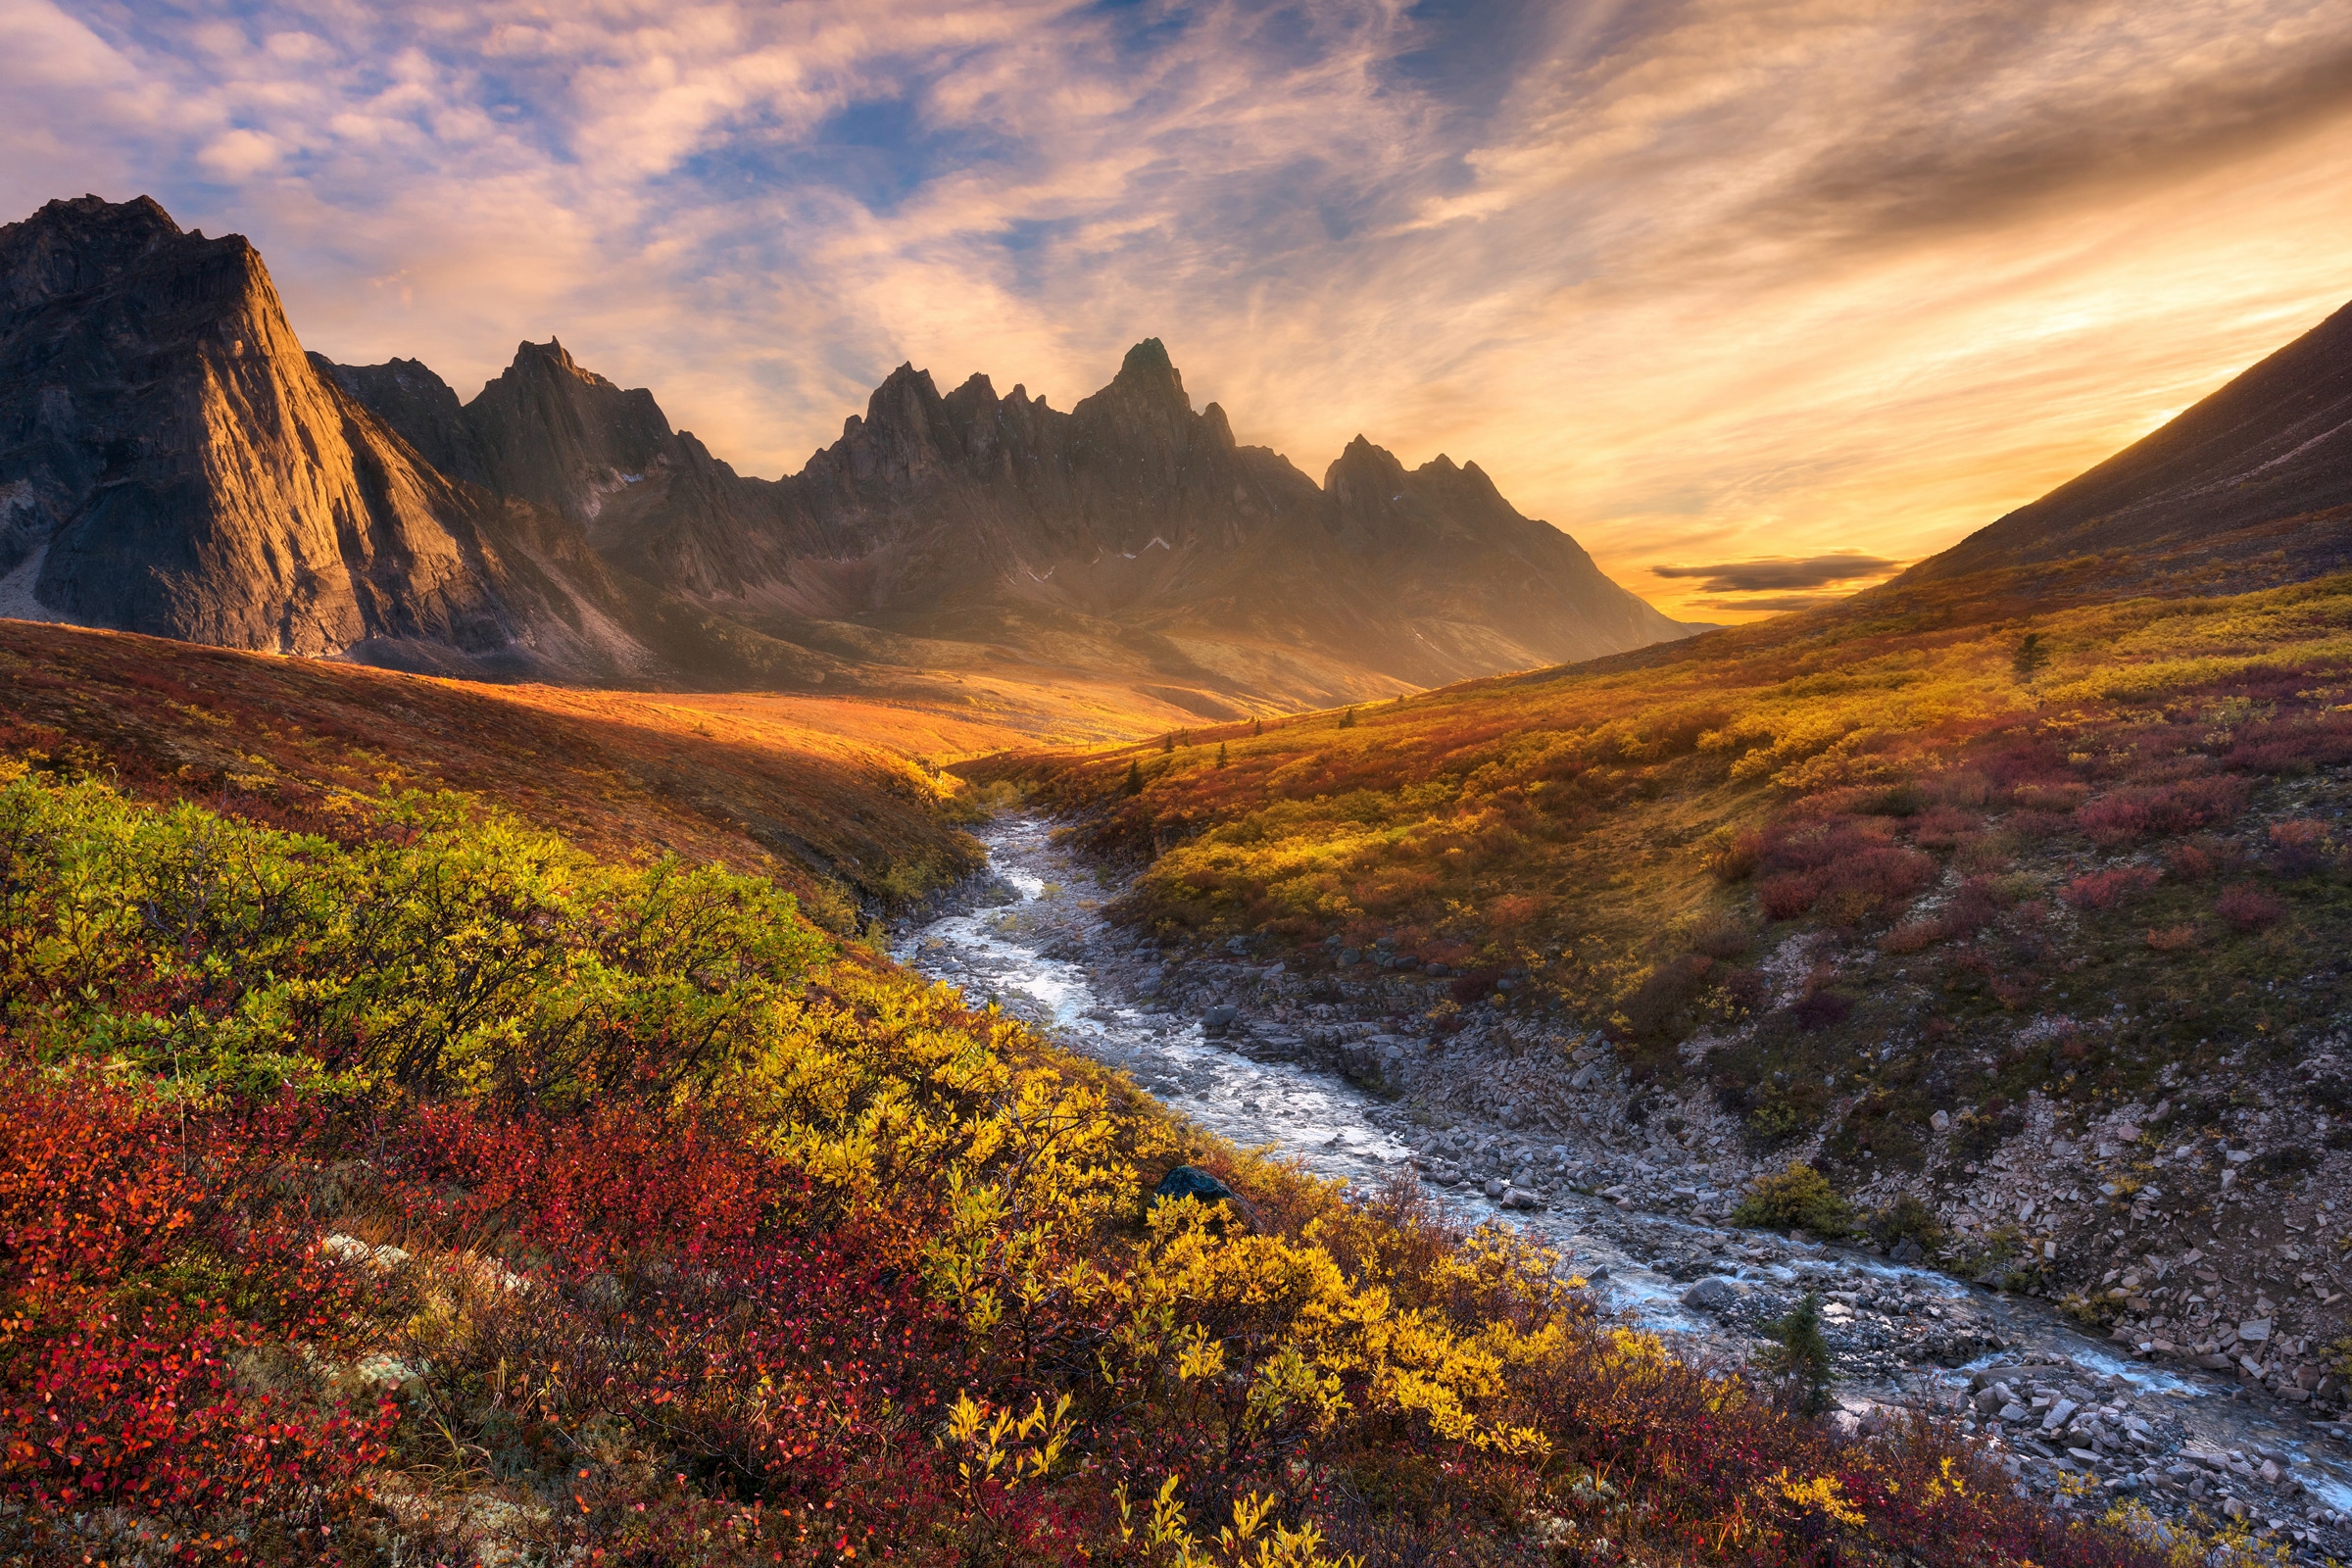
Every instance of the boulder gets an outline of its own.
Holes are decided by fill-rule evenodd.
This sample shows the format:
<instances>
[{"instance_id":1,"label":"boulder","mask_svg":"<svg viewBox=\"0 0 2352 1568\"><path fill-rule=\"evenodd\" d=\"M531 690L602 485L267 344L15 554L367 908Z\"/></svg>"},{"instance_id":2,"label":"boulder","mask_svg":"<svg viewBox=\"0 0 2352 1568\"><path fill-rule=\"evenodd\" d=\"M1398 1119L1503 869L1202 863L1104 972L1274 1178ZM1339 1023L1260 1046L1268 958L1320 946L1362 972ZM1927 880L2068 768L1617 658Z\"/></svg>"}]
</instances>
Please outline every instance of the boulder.
<instances>
[{"instance_id":1,"label":"boulder","mask_svg":"<svg viewBox=\"0 0 2352 1568\"><path fill-rule=\"evenodd\" d=\"M1213 1038L1224 1036L1238 1019L1239 1011L1236 1005L1221 1004L1207 1008L1202 1015L1201 1022L1203 1033Z\"/></svg>"},{"instance_id":2,"label":"boulder","mask_svg":"<svg viewBox=\"0 0 2352 1568\"><path fill-rule=\"evenodd\" d=\"M1740 1299L1740 1293L1730 1282L1720 1277L1710 1277L1701 1280L1685 1292L1680 1298L1682 1304L1694 1309L1720 1312Z\"/></svg>"},{"instance_id":3,"label":"boulder","mask_svg":"<svg viewBox=\"0 0 2352 1568\"><path fill-rule=\"evenodd\" d=\"M1237 1196L1229 1187L1210 1173L1193 1165L1179 1165L1170 1170L1153 1189L1152 1202L1190 1199L1205 1202L1234 1200Z\"/></svg>"}]
</instances>

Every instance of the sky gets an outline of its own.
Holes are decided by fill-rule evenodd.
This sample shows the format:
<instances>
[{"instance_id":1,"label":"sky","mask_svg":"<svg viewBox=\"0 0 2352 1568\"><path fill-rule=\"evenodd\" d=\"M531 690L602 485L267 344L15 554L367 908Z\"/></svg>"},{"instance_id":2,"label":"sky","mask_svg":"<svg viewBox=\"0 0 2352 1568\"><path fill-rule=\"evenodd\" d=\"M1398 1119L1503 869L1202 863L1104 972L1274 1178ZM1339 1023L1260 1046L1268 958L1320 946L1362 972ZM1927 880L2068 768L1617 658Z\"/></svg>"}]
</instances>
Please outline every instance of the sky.
<instances>
[{"instance_id":1,"label":"sky","mask_svg":"<svg viewBox=\"0 0 2352 1568\"><path fill-rule=\"evenodd\" d=\"M1568 529L1617 580L1678 616L1738 621L1850 591L1948 544L2130 442L2352 298L2352 0L1300 0L1300 4L623 0L404 4L397 0L0 0L0 220L77 194L158 197L184 226L247 233L263 251L305 345L348 363L420 357L468 397L527 340L559 336L584 366L655 392L670 417L747 473L794 471L902 361L954 385L976 369L1066 408L1109 379L1129 343L1161 336L1195 396L1317 478L1359 431L1406 461L1477 461L1523 512Z\"/></svg>"}]
</instances>

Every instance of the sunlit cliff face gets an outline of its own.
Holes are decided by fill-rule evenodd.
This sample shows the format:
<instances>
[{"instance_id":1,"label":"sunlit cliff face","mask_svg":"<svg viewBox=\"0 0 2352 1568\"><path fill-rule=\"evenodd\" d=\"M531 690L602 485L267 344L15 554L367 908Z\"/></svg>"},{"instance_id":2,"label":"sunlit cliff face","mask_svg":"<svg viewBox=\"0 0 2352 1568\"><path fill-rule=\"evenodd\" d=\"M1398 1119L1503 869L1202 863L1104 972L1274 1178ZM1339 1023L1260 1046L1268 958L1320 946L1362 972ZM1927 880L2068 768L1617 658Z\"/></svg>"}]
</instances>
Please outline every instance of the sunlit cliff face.
<instances>
[{"instance_id":1,"label":"sunlit cliff face","mask_svg":"<svg viewBox=\"0 0 2352 1568\"><path fill-rule=\"evenodd\" d=\"M2336 0L1955 6L1804 0L1789 3L1099 5L497 3L449 8L199 0L185 7L22 0L0 13L0 85L9 97L0 212L20 217L54 195L154 193L183 221L249 232L270 258L308 345L349 362L417 355L469 392L524 339L554 334L614 380L655 387L671 416L748 471L794 469L903 359L956 381L974 368L1067 404L1102 383L1139 336L1166 338L1197 401L1221 400L1238 429L1317 473L1359 429L1416 464L1441 452L1482 464L1522 510L1571 529L1617 577L1679 615L1734 620L1845 592L1952 541L2139 435L2352 296L2352 15Z\"/></svg>"}]
</instances>

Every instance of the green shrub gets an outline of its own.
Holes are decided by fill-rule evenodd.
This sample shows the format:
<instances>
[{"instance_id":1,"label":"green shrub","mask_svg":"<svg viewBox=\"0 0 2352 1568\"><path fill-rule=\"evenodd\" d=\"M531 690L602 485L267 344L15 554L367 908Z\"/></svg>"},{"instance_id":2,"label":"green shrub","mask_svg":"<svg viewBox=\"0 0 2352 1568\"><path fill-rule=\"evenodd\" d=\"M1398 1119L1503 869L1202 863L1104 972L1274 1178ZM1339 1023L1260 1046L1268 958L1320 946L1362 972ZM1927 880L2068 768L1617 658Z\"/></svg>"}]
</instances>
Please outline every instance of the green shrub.
<instances>
[{"instance_id":1,"label":"green shrub","mask_svg":"<svg viewBox=\"0 0 2352 1568\"><path fill-rule=\"evenodd\" d=\"M26 776L0 788L0 1028L42 1057L85 1056L250 1094L311 1080L414 1093L482 1093L562 1105L619 1081L702 1082L760 1054L776 1035L826 943L800 918L796 901L766 880L666 858L639 868L600 865L554 837L451 796L388 798L356 808L352 842L279 830L184 805L161 809L136 804L96 783L51 785Z\"/></svg>"},{"instance_id":2,"label":"green shrub","mask_svg":"<svg viewBox=\"0 0 2352 1568\"><path fill-rule=\"evenodd\" d=\"M1733 1215L1735 1225L1773 1230L1801 1229L1823 1237L1841 1237L1852 1229L1851 1208L1821 1174L1802 1161L1791 1161L1783 1173L1756 1178Z\"/></svg>"},{"instance_id":3,"label":"green shrub","mask_svg":"<svg viewBox=\"0 0 2352 1568\"><path fill-rule=\"evenodd\" d=\"M1907 1238L1916 1241L1926 1256L1932 1258L1939 1253L1949 1238L1929 1205L1913 1195L1903 1193L1890 1203L1878 1209L1868 1220L1868 1230L1873 1240L1884 1249L1892 1250Z\"/></svg>"}]
</instances>

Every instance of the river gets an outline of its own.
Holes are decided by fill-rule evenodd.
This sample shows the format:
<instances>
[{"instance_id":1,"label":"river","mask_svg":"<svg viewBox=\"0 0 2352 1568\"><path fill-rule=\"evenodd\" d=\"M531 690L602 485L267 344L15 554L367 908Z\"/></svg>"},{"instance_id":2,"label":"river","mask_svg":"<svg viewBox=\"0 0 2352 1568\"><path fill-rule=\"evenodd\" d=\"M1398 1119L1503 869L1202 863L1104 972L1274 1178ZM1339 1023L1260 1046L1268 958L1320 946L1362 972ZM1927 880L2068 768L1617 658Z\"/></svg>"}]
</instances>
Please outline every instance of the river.
<instances>
[{"instance_id":1,"label":"river","mask_svg":"<svg viewBox=\"0 0 2352 1568\"><path fill-rule=\"evenodd\" d=\"M1829 1301L1826 1331L1839 1356L1841 1420L1861 1427L1881 1405L1935 1409L1965 1416L1998 1446L2023 1484L2049 1486L2070 1469L2141 1498L2162 1517L2238 1497L2255 1522L2303 1546L2343 1551L2352 1504L2352 1458L2339 1428L2323 1428L2215 1378L2152 1366L2086 1336L2041 1301L2005 1296L1863 1251L1752 1233L1627 1204L1566 1183L1552 1188L1541 1211L1503 1210L1470 1183L1424 1184L1429 1200L1459 1225L1511 1224L1560 1250L1565 1267L1588 1279L1596 1311L1658 1335L1688 1357L1736 1365L1755 1348L1762 1324L1809 1290ZM1037 818L1004 815L983 829L992 866L961 906L899 934L894 956L930 977L959 986L975 1004L996 1002L1067 1049L1121 1071L1162 1103L1231 1144L1269 1152L1362 1194L1418 1174L1429 1134L1412 1109L1244 1039L1208 1039L1199 1017L1136 993L1136 939L1103 916L1111 891ZM2040 1431L2041 1409L2009 1420L1966 1402L1982 1369L2012 1369L2020 1405L2071 1400L2090 1413L2091 1447ZM1684 1303L1694 1278L1723 1280L1731 1304L1711 1310ZM2268 1456L2291 1482L2280 1489L2254 1477Z\"/></svg>"}]
</instances>

